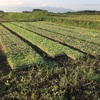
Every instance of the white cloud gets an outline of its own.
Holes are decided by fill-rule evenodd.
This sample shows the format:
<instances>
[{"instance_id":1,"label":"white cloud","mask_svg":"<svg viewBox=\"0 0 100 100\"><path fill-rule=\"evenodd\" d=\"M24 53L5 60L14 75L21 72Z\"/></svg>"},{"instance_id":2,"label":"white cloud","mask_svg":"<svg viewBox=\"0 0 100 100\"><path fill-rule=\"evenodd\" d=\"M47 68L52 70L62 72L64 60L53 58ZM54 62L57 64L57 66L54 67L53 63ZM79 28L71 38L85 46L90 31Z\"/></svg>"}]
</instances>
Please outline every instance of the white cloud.
<instances>
[{"instance_id":1,"label":"white cloud","mask_svg":"<svg viewBox=\"0 0 100 100\"><path fill-rule=\"evenodd\" d=\"M38 2L41 0L36 0L37 1L33 0L0 0L0 10L3 6L3 9L7 7L12 7L17 6L17 7L21 6L32 7L32 8L44 6L59 7L66 8L74 10L80 10L89 9L100 10L100 4L86 4L72 3L74 2L68 3L56 3L57 1L54 3L55 2L51 3L53 2L49 3L51 2L46 2L46 0L42 0L40 1L42 2Z\"/></svg>"},{"instance_id":2,"label":"white cloud","mask_svg":"<svg viewBox=\"0 0 100 100\"><path fill-rule=\"evenodd\" d=\"M0 0L0 6L26 6L33 7L37 7L41 6L41 3L37 2L39 3L33 2L35 1L31 1L25 0L26 1L22 0L24 1L20 0Z\"/></svg>"},{"instance_id":3,"label":"white cloud","mask_svg":"<svg viewBox=\"0 0 100 100\"><path fill-rule=\"evenodd\" d=\"M40 6L49 6L47 5L49 4L45 3Z\"/></svg>"},{"instance_id":4,"label":"white cloud","mask_svg":"<svg viewBox=\"0 0 100 100\"><path fill-rule=\"evenodd\" d=\"M34 2L36 3L32 2L28 2L30 1L26 2L23 2L22 4L23 6L34 7L38 7L42 4L38 3Z\"/></svg>"},{"instance_id":5,"label":"white cloud","mask_svg":"<svg viewBox=\"0 0 100 100\"><path fill-rule=\"evenodd\" d=\"M24 3L20 0L0 0L0 6L7 6L18 5L22 5Z\"/></svg>"},{"instance_id":6,"label":"white cloud","mask_svg":"<svg viewBox=\"0 0 100 100\"><path fill-rule=\"evenodd\" d=\"M81 4L78 6L79 7L75 9L82 10L100 10L100 4Z\"/></svg>"}]
</instances>

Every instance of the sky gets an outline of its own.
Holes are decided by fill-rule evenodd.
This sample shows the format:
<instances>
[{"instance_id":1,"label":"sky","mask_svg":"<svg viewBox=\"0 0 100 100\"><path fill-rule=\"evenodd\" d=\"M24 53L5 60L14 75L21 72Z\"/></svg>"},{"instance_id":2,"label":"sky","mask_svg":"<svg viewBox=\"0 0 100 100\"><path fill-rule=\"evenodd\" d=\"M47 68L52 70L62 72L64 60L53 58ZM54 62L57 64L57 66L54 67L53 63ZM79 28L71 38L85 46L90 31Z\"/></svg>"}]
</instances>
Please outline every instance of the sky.
<instances>
[{"instance_id":1,"label":"sky","mask_svg":"<svg viewBox=\"0 0 100 100\"><path fill-rule=\"evenodd\" d=\"M32 8L39 7L47 6L52 7L65 8L75 10L100 10L100 0L0 0L0 10L8 10L10 9L11 11L11 7L19 7L19 11L20 9L20 7L28 7ZM6 8L7 6L7 9Z\"/></svg>"}]
</instances>

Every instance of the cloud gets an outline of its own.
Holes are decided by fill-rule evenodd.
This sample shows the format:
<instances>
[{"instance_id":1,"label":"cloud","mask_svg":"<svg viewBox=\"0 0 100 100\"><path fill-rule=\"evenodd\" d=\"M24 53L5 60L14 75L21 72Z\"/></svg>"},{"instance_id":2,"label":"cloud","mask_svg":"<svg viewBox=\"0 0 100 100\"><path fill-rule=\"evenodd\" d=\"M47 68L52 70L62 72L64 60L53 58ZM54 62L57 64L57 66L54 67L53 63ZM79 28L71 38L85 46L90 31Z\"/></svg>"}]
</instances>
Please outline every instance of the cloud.
<instances>
[{"instance_id":1,"label":"cloud","mask_svg":"<svg viewBox=\"0 0 100 100\"><path fill-rule=\"evenodd\" d=\"M28 1L27 2L23 2L22 6L35 7L40 7L41 5L41 3L38 3L34 2L36 3Z\"/></svg>"},{"instance_id":2,"label":"cloud","mask_svg":"<svg viewBox=\"0 0 100 100\"><path fill-rule=\"evenodd\" d=\"M41 6L41 3L37 2L37 3L33 1L24 0L26 1L22 0L24 1L20 0L0 0L0 6L24 6L33 7L37 7Z\"/></svg>"},{"instance_id":3,"label":"cloud","mask_svg":"<svg viewBox=\"0 0 100 100\"><path fill-rule=\"evenodd\" d=\"M100 4L81 4L79 7L79 9L90 10L100 10Z\"/></svg>"},{"instance_id":4,"label":"cloud","mask_svg":"<svg viewBox=\"0 0 100 100\"><path fill-rule=\"evenodd\" d=\"M71 9L75 11L80 10L100 10L100 4L85 4L79 3L81 4L77 3L71 3L73 4L68 3L70 4L64 4L63 8L64 7L66 7Z\"/></svg>"},{"instance_id":5,"label":"cloud","mask_svg":"<svg viewBox=\"0 0 100 100\"><path fill-rule=\"evenodd\" d=\"M54 2L51 2L47 0L49 2L46 2L46 0L40 0L42 1L38 0L34 1L36 0L0 0L0 10L3 6L3 10L5 7L12 7L17 6L17 7L21 6L26 7L24 6L28 7L32 7L32 8L44 6L59 7L66 8L74 10L86 10L84 9L88 10L86 9L91 10L100 10L100 4L82 4L75 2L77 3L73 2L69 2L67 3L61 2L63 3L58 3L56 0L54 4Z\"/></svg>"},{"instance_id":6,"label":"cloud","mask_svg":"<svg viewBox=\"0 0 100 100\"><path fill-rule=\"evenodd\" d=\"M24 3L20 0L0 0L0 6L7 6L18 5L22 5Z\"/></svg>"},{"instance_id":7,"label":"cloud","mask_svg":"<svg viewBox=\"0 0 100 100\"><path fill-rule=\"evenodd\" d=\"M46 3L43 3L41 6L45 7L43 6L50 6Z\"/></svg>"}]
</instances>

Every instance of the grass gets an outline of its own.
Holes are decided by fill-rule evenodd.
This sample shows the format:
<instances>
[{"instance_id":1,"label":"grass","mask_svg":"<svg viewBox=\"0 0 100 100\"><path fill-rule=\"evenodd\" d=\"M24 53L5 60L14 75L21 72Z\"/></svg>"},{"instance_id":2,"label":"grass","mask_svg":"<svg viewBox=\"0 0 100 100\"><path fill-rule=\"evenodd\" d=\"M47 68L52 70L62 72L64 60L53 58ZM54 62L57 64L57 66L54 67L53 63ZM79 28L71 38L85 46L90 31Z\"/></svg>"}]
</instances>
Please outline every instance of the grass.
<instances>
[{"instance_id":1,"label":"grass","mask_svg":"<svg viewBox=\"0 0 100 100\"><path fill-rule=\"evenodd\" d=\"M85 21L83 20L90 21L96 21L96 22L100 21L100 15L67 15L66 13L66 16L60 16L63 18L74 20L82 20Z\"/></svg>"},{"instance_id":2,"label":"grass","mask_svg":"<svg viewBox=\"0 0 100 100\"><path fill-rule=\"evenodd\" d=\"M16 13L12 12L4 13L5 14L1 17L3 20L3 21L7 21L5 22L10 21L40 21L44 19L44 16L48 15L44 12L40 11L40 12L26 13L20 13L16 12L18 13L14 12ZM1 20L1 21L2 21L2 20Z\"/></svg>"},{"instance_id":3,"label":"grass","mask_svg":"<svg viewBox=\"0 0 100 100\"><path fill-rule=\"evenodd\" d=\"M23 67L27 66L27 67L35 64L41 61L42 61L42 59L39 54L38 54L29 46L16 36L12 34L12 33L1 26L0 27L1 32L0 35L0 43L3 48L4 49L2 49L7 57L7 60L12 69L20 68Z\"/></svg>"},{"instance_id":4,"label":"grass","mask_svg":"<svg viewBox=\"0 0 100 100\"><path fill-rule=\"evenodd\" d=\"M64 46L60 44L57 42L55 42L39 35L35 34L33 33L35 32L31 32L19 27L9 23L3 23L3 25L4 25L18 34L22 37L26 39L27 40L41 49L45 52L50 56L53 58L57 57L55 56L66 55L75 60L76 59L84 58L86 56L82 53L77 51L70 48L66 46Z\"/></svg>"},{"instance_id":5,"label":"grass","mask_svg":"<svg viewBox=\"0 0 100 100\"><path fill-rule=\"evenodd\" d=\"M34 23L34 22L30 24L24 23L20 23L20 24L16 22L12 23L18 26L21 26L22 28L27 29L33 32L35 32L40 35L44 36L51 39L66 45L72 46L72 47L88 54L92 55L96 57L98 57L99 53L100 54L99 50L100 52L100 48L99 44L100 40L93 37L92 39L89 35L88 38L86 38L87 36L86 37L81 35L76 35L73 31L73 35L72 32L63 31L59 29L58 29L55 31L53 31L53 29L55 30L56 28L53 28L53 25L51 29L51 26L50 29L47 30L47 28L43 25L39 24L43 27L45 27L45 28L42 29L42 28L35 27L38 22L36 22ZM85 39L81 40L83 36L83 38ZM32 25L34 24L34 26Z\"/></svg>"},{"instance_id":6,"label":"grass","mask_svg":"<svg viewBox=\"0 0 100 100\"><path fill-rule=\"evenodd\" d=\"M100 69L99 65L98 65L93 61L92 60L91 65L86 64L86 62L83 62L79 64L78 62L73 62L75 63L68 65L70 66L62 66L54 65L53 63L44 65L42 66L38 66L34 68L34 67L28 70L20 71L13 71L9 73L9 75L1 79L0 80L0 99L13 99L20 100L24 99L25 100L29 99L34 100L42 100L40 99L47 100L87 100L99 100L99 87L100 75L99 73Z\"/></svg>"},{"instance_id":7,"label":"grass","mask_svg":"<svg viewBox=\"0 0 100 100\"><path fill-rule=\"evenodd\" d=\"M45 18L45 21L49 22L53 22L53 23L67 25L79 27L93 29L100 30L99 28L100 26L100 22L98 21L87 21L86 19L84 20L78 20L74 18L75 19L69 19L71 18L67 19L64 17L63 18L61 17L62 18L55 16L57 17L53 16L49 16ZM88 15L87 14L87 16L88 16Z\"/></svg>"},{"instance_id":8,"label":"grass","mask_svg":"<svg viewBox=\"0 0 100 100\"><path fill-rule=\"evenodd\" d=\"M96 44L100 44L99 36L100 35L98 30L98 33L91 32L91 30L87 30L87 32L85 29L85 35L82 31L82 28L69 27L65 27L57 26L52 24L51 26L50 23L44 23L43 21L41 22L30 22L26 24L30 25L43 29L53 32L67 36L68 36L82 40L84 40L88 42L92 42ZM87 35L89 33L90 34L90 31L92 35ZM88 39L89 38L91 39Z\"/></svg>"},{"instance_id":9,"label":"grass","mask_svg":"<svg viewBox=\"0 0 100 100\"><path fill-rule=\"evenodd\" d=\"M51 22L47 22L39 21L42 25L42 23L48 26L53 26L53 28L57 28L58 29L67 31L72 32L79 33L77 34L82 34L90 36L99 38L100 36L99 32L100 32L99 30L92 29L84 28L80 27L82 28L78 27L72 26L60 24L53 23ZM31 23L30 21L29 23Z\"/></svg>"},{"instance_id":10,"label":"grass","mask_svg":"<svg viewBox=\"0 0 100 100\"><path fill-rule=\"evenodd\" d=\"M47 21L63 25L73 26L85 28L100 30L100 15L88 15L90 14L83 15L85 14L81 15L77 15L71 14L73 15L67 14L62 15L64 14L56 14L50 15L52 14L45 12L43 12L39 11L41 12L27 13L15 13L11 12L7 13L4 13L3 16L0 16L0 21L2 22L7 21L5 22L10 21L20 21L18 22L23 21L27 22L30 21Z\"/></svg>"}]
</instances>

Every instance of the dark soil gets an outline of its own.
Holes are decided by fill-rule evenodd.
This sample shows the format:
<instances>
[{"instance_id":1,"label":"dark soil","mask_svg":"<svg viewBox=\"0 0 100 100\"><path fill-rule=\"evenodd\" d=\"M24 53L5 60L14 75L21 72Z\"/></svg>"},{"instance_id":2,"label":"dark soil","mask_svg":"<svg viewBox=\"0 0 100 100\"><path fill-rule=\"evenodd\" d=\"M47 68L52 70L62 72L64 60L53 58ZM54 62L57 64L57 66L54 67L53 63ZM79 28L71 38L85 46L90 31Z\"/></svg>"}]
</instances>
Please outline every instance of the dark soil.
<instances>
[{"instance_id":1,"label":"dark soil","mask_svg":"<svg viewBox=\"0 0 100 100\"><path fill-rule=\"evenodd\" d=\"M5 55L2 51L2 47L0 47L0 79L3 75L4 76L9 74L11 70L10 66L7 61L7 59Z\"/></svg>"}]
</instances>

